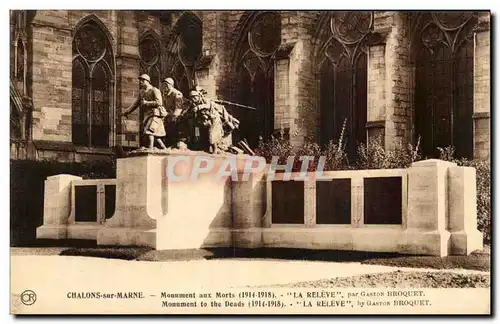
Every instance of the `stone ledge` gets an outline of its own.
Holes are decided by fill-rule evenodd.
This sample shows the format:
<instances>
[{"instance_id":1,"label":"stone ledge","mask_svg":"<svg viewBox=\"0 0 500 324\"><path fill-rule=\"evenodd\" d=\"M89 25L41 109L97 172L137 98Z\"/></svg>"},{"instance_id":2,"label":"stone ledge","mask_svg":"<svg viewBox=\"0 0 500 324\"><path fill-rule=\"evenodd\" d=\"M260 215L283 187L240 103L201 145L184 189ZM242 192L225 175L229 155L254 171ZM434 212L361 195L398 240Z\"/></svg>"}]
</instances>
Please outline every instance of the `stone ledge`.
<instances>
[{"instance_id":1,"label":"stone ledge","mask_svg":"<svg viewBox=\"0 0 500 324\"><path fill-rule=\"evenodd\" d=\"M450 237L450 233L446 231L434 231L426 232L406 230L402 228L377 228L363 229L347 227L341 228L332 228L328 230L313 228L296 228L292 230L279 228L262 229L262 236L263 243L261 247L272 248L290 248L324 250L364 251L371 252L376 252L431 255L442 257L448 255L450 251L445 248ZM249 236L248 241L252 240Z\"/></svg>"},{"instance_id":2,"label":"stone ledge","mask_svg":"<svg viewBox=\"0 0 500 324\"><path fill-rule=\"evenodd\" d=\"M196 64L195 69L195 70L200 71L198 70L208 69L212 63L215 58L216 55L212 54L214 55L203 55Z\"/></svg>"},{"instance_id":3,"label":"stone ledge","mask_svg":"<svg viewBox=\"0 0 500 324\"><path fill-rule=\"evenodd\" d=\"M367 41L369 46L373 46L384 45L386 44L388 35L389 35L392 30L392 27L384 27L386 28L381 28L367 35Z\"/></svg>"},{"instance_id":4,"label":"stone ledge","mask_svg":"<svg viewBox=\"0 0 500 324\"><path fill-rule=\"evenodd\" d=\"M490 117L490 112L477 112L473 114L472 118L475 119L489 119Z\"/></svg>"},{"instance_id":5,"label":"stone ledge","mask_svg":"<svg viewBox=\"0 0 500 324\"><path fill-rule=\"evenodd\" d=\"M43 150L63 151L68 152L75 152L75 148L74 144L70 142L54 141L38 140L34 140L33 143L36 149Z\"/></svg>"},{"instance_id":6,"label":"stone ledge","mask_svg":"<svg viewBox=\"0 0 500 324\"><path fill-rule=\"evenodd\" d=\"M211 154L207 152L201 151L195 151L187 149L177 149L167 148L166 150L154 149L155 150L143 149L137 149L128 153L127 157L148 156L171 156L175 155L186 156L204 156L214 158L222 158L233 157L240 158L244 159L249 157L249 155L243 154L233 154L229 153L221 154L222 153L216 154Z\"/></svg>"},{"instance_id":7,"label":"stone ledge","mask_svg":"<svg viewBox=\"0 0 500 324\"><path fill-rule=\"evenodd\" d=\"M290 55L294 48L296 44L296 42L292 42L294 43L286 43L281 45L275 53L274 55L275 59L279 60L280 59L286 59L290 57Z\"/></svg>"},{"instance_id":8,"label":"stone ledge","mask_svg":"<svg viewBox=\"0 0 500 324\"><path fill-rule=\"evenodd\" d=\"M140 60L140 59L139 55L125 53L121 53L116 56L117 61L119 59L123 59L138 60L136 61Z\"/></svg>"},{"instance_id":9,"label":"stone ledge","mask_svg":"<svg viewBox=\"0 0 500 324\"><path fill-rule=\"evenodd\" d=\"M89 147L77 146L70 142L56 141L36 140L32 142L37 150L50 151L54 151L69 152L85 154L108 155L113 155L114 153L111 148L103 148Z\"/></svg>"},{"instance_id":10,"label":"stone ledge","mask_svg":"<svg viewBox=\"0 0 500 324\"><path fill-rule=\"evenodd\" d=\"M366 123L366 127L367 129L376 128L385 128L385 120L380 120L376 121L369 121Z\"/></svg>"},{"instance_id":11,"label":"stone ledge","mask_svg":"<svg viewBox=\"0 0 500 324\"><path fill-rule=\"evenodd\" d=\"M30 24L34 27L47 27L55 29L60 30L66 31L70 33L73 33L73 29L69 27L58 26L58 25L52 23L46 22L33 22Z\"/></svg>"},{"instance_id":12,"label":"stone ledge","mask_svg":"<svg viewBox=\"0 0 500 324\"><path fill-rule=\"evenodd\" d=\"M114 153L111 148L103 148L87 147L75 146L75 151L76 153L89 154L108 155L113 155Z\"/></svg>"}]
</instances>

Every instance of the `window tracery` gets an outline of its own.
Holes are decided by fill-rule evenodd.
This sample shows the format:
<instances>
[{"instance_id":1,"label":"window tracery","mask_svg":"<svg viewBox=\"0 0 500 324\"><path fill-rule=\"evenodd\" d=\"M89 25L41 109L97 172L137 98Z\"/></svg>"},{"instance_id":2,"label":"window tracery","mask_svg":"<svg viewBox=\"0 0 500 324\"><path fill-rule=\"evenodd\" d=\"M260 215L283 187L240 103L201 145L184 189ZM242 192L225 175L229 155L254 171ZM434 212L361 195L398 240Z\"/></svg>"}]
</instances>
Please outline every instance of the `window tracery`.
<instances>
[{"instance_id":1,"label":"window tracery","mask_svg":"<svg viewBox=\"0 0 500 324\"><path fill-rule=\"evenodd\" d=\"M258 145L259 137L267 138L274 132L274 61L274 55L281 45L281 15L277 12L260 12L250 17L250 23L246 30L242 31L245 36L239 45L236 65L238 74L239 87L238 92L238 99L243 104L255 107L256 111L237 110L233 114L242 120L252 120L252 123L241 124L240 136L248 141L252 148Z\"/></svg>"},{"instance_id":2,"label":"window tracery","mask_svg":"<svg viewBox=\"0 0 500 324\"><path fill-rule=\"evenodd\" d=\"M345 130L343 134L343 141L346 145L349 159L356 159L357 151L357 144L366 142L367 100L367 56L368 38L373 26L373 12L367 11L358 11L356 12L337 12L329 14L328 21L330 29L321 46L319 53L319 63L320 121L320 143L325 146L330 141L338 141L345 123Z\"/></svg>"},{"instance_id":3,"label":"window tracery","mask_svg":"<svg viewBox=\"0 0 500 324\"><path fill-rule=\"evenodd\" d=\"M99 26L90 19L77 30L73 42L72 94L72 134L73 144L96 147L108 147L111 133L111 117L113 68L112 55L112 49L106 36Z\"/></svg>"},{"instance_id":4,"label":"window tracery","mask_svg":"<svg viewBox=\"0 0 500 324\"><path fill-rule=\"evenodd\" d=\"M415 135L421 139L422 154L432 157L439 156L438 147L454 146L457 157L473 158L473 82L474 46L471 40L473 34L472 29L477 21L473 12L433 12L423 16L420 23L421 30L417 31L414 40L414 63L416 68L414 101L415 107Z\"/></svg>"}]
</instances>

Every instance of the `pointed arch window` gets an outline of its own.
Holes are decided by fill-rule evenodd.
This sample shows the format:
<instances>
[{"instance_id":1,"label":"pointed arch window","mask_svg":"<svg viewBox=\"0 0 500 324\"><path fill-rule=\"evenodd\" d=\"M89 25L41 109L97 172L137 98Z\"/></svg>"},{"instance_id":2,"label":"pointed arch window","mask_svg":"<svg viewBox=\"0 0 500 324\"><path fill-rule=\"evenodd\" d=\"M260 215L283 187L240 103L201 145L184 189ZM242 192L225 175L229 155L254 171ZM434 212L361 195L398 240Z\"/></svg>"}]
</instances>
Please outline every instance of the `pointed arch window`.
<instances>
[{"instance_id":1,"label":"pointed arch window","mask_svg":"<svg viewBox=\"0 0 500 324\"><path fill-rule=\"evenodd\" d=\"M325 41L321 42L318 57L319 66L320 118L319 137L321 145L325 145L332 140L336 142L340 136L345 123L345 128L343 140L350 160L356 159L358 143L366 143L367 101L367 37L372 29L373 21L373 12L337 12L328 16L329 30L326 34Z\"/></svg>"},{"instance_id":2,"label":"pointed arch window","mask_svg":"<svg viewBox=\"0 0 500 324\"><path fill-rule=\"evenodd\" d=\"M420 137L422 153L430 158L439 156L438 147L454 146L456 157L473 158L473 85L474 45L472 40L473 28L477 20L473 12L437 12L425 14L413 39L413 60L415 67L415 89L414 100L415 122L415 137Z\"/></svg>"},{"instance_id":3,"label":"pointed arch window","mask_svg":"<svg viewBox=\"0 0 500 324\"><path fill-rule=\"evenodd\" d=\"M257 109L256 111L240 109L233 112L236 117L247 122L240 125L240 136L248 141L252 148L258 145L259 137L267 138L274 132L274 80L275 76L274 55L281 44L281 15L277 12L264 12L251 17L243 38L238 50L236 66L238 77L238 101Z\"/></svg>"},{"instance_id":4,"label":"pointed arch window","mask_svg":"<svg viewBox=\"0 0 500 324\"><path fill-rule=\"evenodd\" d=\"M72 138L73 144L92 147L109 147L112 136L112 127L113 81L114 77L112 48L105 34L95 22L89 21L81 26L76 32L73 42L72 91Z\"/></svg>"}]
</instances>

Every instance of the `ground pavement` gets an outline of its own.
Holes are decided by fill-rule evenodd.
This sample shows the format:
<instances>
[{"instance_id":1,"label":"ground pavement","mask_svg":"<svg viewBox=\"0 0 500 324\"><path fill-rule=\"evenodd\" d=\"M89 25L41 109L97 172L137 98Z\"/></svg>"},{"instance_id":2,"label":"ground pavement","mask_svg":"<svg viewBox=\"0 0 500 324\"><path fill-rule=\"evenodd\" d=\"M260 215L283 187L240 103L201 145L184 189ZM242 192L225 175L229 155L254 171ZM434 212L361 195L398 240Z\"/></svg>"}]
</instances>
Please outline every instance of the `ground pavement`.
<instances>
[{"instance_id":1,"label":"ground pavement","mask_svg":"<svg viewBox=\"0 0 500 324\"><path fill-rule=\"evenodd\" d=\"M127 290L156 291L160 288L168 291L196 289L217 289L235 287L275 285L340 277L347 277L396 271L442 271L466 274L490 274L482 271L459 269L450 269L444 270L408 268L363 264L356 262L335 262L280 260L255 260L227 259L155 262L143 261L135 261L75 256L45 255L11 255L11 287L13 291L36 288L42 291L50 291L50 286L65 286L69 289L83 288L87 291L113 289L126 285Z\"/></svg>"}]
</instances>

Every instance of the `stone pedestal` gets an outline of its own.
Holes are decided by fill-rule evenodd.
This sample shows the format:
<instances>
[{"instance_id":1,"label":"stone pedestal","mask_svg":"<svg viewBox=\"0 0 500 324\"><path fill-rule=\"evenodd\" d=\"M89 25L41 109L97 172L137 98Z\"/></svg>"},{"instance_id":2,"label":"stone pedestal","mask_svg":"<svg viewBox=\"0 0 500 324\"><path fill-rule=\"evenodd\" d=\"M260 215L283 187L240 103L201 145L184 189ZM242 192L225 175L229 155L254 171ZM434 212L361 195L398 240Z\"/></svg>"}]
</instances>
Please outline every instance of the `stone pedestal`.
<instances>
[{"instance_id":1,"label":"stone pedestal","mask_svg":"<svg viewBox=\"0 0 500 324\"><path fill-rule=\"evenodd\" d=\"M262 246L263 242L262 230L264 217L266 209L266 182L264 177L264 173L255 173L249 174L249 179L244 179L245 175L241 172L238 174L239 182L233 182L233 190L232 194L233 206L233 246L237 248L257 248Z\"/></svg>"},{"instance_id":2,"label":"stone pedestal","mask_svg":"<svg viewBox=\"0 0 500 324\"><path fill-rule=\"evenodd\" d=\"M160 153L138 152L133 156L118 160L117 169L117 194L115 215L107 221L104 228L98 232L97 243L101 245L134 245L149 246L159 250L170 249L194 249L206 247L233 247L233 211L236 224L245 224L244 217L251 217L251 206L246 204L252 199L255 205L262 204L262 200L256 196L252 198L246 195L252 191L252 184L256 183L252 176L249 181L238 183L238 170L244 170L247 156L234 156L211 155L201 152L184 151L177 153ZM257 223L251 222L251 227L258 227Z\"/></svg>"},{"instance_id":3,"label":"stone pedestal","mask_svg":"<svg viewBox=\"0 0 500 324\"><path fill-rule=\"evenodd\" d=\"M167 249L195 249L205 247L231 247L232 210L231 203L231 176L218 176L218 172L225 162L225 157L204 155L187 155L179 156L171 155L166 157L167 168L175 172L166 176L166 185L164 189L166 197L166 208L164 216L159 220L157 230L157 244L156 249L160 250ZM207 169L206 173L200 168Z\"/></svg>"},{"instance_id":4,"label":"stone pedestal","mask_svg":"<svg viewBox=\"0 0 500 324\"><path fill-rule=\"evenodd\" d=\"M147 154L142 156L135 156L117 160L116 204L115 213L112 218L106 221L105 227L98 232L97 241L98 245L135 245L156 247L156 221L164 215L164 202L166 198L164 190L165 184L163 175L165 167L165 156Z\"/></svg>"},{"instance_id":5,"label":"stone pedestal","mask_svg":"<svg viewBox=\"0 0 500 324\"><path fill-rule=\"evenodd\" d=\"M421 254L441 256L446 256L448 253L448 242L450 237L450 233L447 229L449 200L447 187L449 169L456 166L456 164L440 160L432 159L413 163L409 170L408 189L408 212L407 227L405 233L405 242L402 243L402 251L413 254Z\"/></svg>"},{"instance_id":6,"label":"stone pedestal","mask_svg":"<svg viewBox=\"0 0 500 324\"><path fill-rule=\"evenodd\" d=\"M71 213L71 182L74 180L80 180L83 178L72 175L62 174L49 177L45 180L44 203L43 225L37 228L36 235L37 239L66 239L67 237L68 220Z\"/></svg>"}]
</instances>

